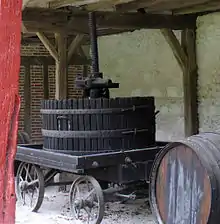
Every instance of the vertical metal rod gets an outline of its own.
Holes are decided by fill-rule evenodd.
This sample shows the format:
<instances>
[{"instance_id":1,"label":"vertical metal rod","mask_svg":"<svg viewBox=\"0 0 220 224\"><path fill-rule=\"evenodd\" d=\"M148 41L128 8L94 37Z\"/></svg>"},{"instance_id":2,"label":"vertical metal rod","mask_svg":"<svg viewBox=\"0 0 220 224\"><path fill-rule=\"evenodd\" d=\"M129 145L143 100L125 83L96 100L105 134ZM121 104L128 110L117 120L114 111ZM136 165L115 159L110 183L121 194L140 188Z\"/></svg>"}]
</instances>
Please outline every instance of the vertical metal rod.
<instances>
[{"instance_id":1,"label":"vertical metal rod","mask_svg":"<svg viewBox=\"0 0 220 224\"><path fill-rule=\"evenodd\" d=\"M89 12L89 22L90 40L91 47L92 65L92 73L94 77L98 77L99 69L99 65L98 48L97 36L96 21L96 17L95 12Z\"/></svg>"}]
</instances>

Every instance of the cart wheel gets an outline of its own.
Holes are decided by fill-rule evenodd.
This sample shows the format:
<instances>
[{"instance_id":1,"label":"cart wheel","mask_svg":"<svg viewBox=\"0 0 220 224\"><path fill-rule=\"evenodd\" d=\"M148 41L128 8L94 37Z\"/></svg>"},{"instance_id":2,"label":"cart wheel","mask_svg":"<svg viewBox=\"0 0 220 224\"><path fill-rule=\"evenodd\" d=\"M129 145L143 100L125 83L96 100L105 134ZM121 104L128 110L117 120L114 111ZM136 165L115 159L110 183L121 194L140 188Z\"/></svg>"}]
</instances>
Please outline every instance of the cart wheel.
<instances>
[{"instance_id":1,"label":"cart wheel","mask_svg":"<svg viewBox=\"0 0 220 224\"><path fill-rule=\"evenodd\" d=\"M104 214L104 199L103 192L97 180L90 176L84 176L77 178L73 183L70 189L70 205L71 211L76 219L80 221L82 222L80 223L93 224L100 224L103 218Z\"/></svg>"},{"instance_id":2,"label":"cart wheel","mask_svg":"<svg viewBox=\"0 0 220 224\"><path fill-rule=\"evenodd\" d=\"M18 201L18 202L22 203L23 206L27 206L31 211L36 212L37 212L41 205L43 201L44 195L44 177L42 171L37 166L26 163L21 163L18 168L17 174L16 177L16 193Z\"/></svg>"}]
</instances>

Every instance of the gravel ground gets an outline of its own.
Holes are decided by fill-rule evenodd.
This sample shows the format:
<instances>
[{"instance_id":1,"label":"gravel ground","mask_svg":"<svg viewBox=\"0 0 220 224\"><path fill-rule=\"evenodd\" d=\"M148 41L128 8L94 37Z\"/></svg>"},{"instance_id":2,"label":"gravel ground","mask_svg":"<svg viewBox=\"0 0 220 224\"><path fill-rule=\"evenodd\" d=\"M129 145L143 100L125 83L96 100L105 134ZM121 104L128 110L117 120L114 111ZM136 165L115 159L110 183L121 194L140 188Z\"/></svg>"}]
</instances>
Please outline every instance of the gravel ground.
<instances>
[{"instance_id":1,"label":"gravel ground","mask_svg":"<svg viewBox=\"0 0 220 224\"><path fill-rule=\"evenodd\" d=\"M24 207L17 204L16 215L16 224L74 224L78 224L78 222L74 220L71 216L69 209L68 197L68 193L57 192L57 188L53 187L48 189L45 193L44 201L38 213L34 213L29 211ZM155 223L153 218L149 211L149 207L146 200L138 200L123 204L118 202L110 203L106 203L106 207L105 216L103 220L102 224L110 224L114 223L121 224L153 224Z\"/></svg>"}]
</instances>

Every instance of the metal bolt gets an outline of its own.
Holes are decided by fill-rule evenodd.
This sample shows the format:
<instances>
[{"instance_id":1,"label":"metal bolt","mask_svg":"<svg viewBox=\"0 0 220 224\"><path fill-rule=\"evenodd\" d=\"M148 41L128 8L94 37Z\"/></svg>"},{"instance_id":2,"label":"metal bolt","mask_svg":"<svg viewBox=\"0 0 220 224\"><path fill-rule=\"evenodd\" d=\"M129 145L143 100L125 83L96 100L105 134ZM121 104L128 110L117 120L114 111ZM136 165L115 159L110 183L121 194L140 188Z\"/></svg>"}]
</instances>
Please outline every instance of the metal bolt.
<instances>
[{"instance_id":1,"label":"metal bolt","mask_svg":"<svg viewBox=\"0 0 220 224\"><path fill-rule=\"evenodd\" d=\"M92 164L92 167L97 168L99 166L98 162L94 161Z\"/></svg>"}]
</instances>

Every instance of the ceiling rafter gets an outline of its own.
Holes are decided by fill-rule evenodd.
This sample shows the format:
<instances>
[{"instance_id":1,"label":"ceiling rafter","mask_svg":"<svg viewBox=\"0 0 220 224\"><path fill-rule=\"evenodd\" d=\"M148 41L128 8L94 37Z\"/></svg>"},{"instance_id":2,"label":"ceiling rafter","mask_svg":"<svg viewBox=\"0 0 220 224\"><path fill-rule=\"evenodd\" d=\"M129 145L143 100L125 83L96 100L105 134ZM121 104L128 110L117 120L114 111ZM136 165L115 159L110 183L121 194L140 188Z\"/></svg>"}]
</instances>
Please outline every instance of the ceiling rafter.
<instances>
[{"instance_id":1,"label":"ceiling rafter","mask_svg":"<svg viewBox=\"0 0 220 224\"><path fill-rule=\"evenodd\" d=\"M184 15L178 16L155 14L143 14L135 12L130 13L108 12L96 12L97 17L96 22L97 20L98 35L107 33L107 34L124 32L147 28L151 29L155 29L168 28L175 30L179 30L187 28L195 28L195 15L189 15L188 16ZM84 34L88 36L89 32L88 25L88 13L80 10L72 12L71 10L61 10L33 8L26 8L22 16L23 24L25 28L26 32L53 33L58 33L60 32L68 34ZM44 22L38 19L40 18L44 18Z\"/></svg>"}]
</instances>

